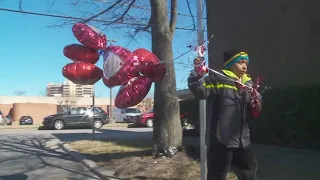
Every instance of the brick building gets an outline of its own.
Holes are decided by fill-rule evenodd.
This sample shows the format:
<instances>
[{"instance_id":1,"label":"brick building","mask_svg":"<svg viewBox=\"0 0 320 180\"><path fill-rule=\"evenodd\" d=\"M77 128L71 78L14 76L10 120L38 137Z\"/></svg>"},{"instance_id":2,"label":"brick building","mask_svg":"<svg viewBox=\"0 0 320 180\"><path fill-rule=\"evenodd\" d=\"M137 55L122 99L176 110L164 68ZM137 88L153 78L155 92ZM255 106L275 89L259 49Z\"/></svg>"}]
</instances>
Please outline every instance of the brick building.
<instances>
[{"instance_id":1,"label":"brick building","mask_svg":"<svg viewBox=\"0 0 320 180\"><path fill-rule=\"evenodd\" d=\"M88 107L92 105L92 98L86 97L69 98L65 97L59 97L25 96L0 96L0 109L4 115L11 115L13 120L14 121L18 121L21 116L28 115L32 116L36 123L41 123L43 118L46 116L57 113L63 111L63 107L70 106L75 106L73 107L82 106L88 106ZM98 107L102 107L108 113L110 99L106 98L95 98L95 105Z\"/></svg>"},{"instance_id":2,"label":"brick building","mask_svg":"<svg viewBox=\"0 0 320 180\"><path fill-rule=\"evenodd\" d=\"M44 117L49 115L54 114L65 111L71 107L90 107L92 104L92 97L56 97L34 96L0 96L0 109L4 115L11 115L13 121L18 121L22 116L26 115L30 115L34 120L36 125L37 124L41 123ZM135 107L139 109L143 112L149 111L152 107L152 102L153 102L152 98L145 98L142 102L135 106ZM109 98L99 98L95 97L95 106L103 108L107 112L109 112L109 108L110 102ZM113 108L116 108L113 103Z\"/></svg>"}]
</instances>

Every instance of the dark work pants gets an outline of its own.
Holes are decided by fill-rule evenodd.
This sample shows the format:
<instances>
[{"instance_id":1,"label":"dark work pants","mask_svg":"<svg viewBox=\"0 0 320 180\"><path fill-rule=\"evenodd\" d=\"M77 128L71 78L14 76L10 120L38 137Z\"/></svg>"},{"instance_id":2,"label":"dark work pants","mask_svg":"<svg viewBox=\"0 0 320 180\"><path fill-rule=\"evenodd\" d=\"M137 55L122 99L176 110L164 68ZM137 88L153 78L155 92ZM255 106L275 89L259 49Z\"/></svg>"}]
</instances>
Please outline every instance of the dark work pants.
<instances>
[{"instance_id":1,"label":"dark work pants","mask_svg":"<svg viewBox=\"0 0 320 180\"><path fill-rule=\"evenodd\" d=\"M253 156L252 150L250 146L243 148L229 148L219 143L212 144L208 150L207 163L207 180L226 180L227 174L231 167L231 166L235 166L235 171L237 175L239 180L256 180L256 174L258 166L257 160Z\"/></svg>"}]
</instances>

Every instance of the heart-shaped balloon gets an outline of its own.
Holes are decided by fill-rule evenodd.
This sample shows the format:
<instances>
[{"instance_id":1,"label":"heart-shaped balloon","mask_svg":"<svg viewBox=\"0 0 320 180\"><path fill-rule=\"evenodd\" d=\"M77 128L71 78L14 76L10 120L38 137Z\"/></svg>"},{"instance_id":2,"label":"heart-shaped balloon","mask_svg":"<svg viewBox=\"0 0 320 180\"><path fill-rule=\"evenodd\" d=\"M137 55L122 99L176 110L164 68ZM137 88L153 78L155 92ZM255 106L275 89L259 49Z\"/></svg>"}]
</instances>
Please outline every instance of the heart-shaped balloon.
<instances>
[{"instance_id":1,"label":"heart-shaped balloon","mask_svg":"<svg viewBox=\"0 0 320 180\"><path fill-rule=\"evenodd\" d=\"M77 61L76 62L70 63L64 66L62 70L62 72L63 76L71 81L76 84L88 85L92 85L94 84L101 79L103 73L101 69L93 64L85 62Z\"/></svg>"},{"instance_id":2,"label":"heart-shaped balloon","mask_svg":"<svg viewBox=\"0 0 320 180\"><path fill-rule=\"evenodd\" d=\"M145 97L148 93L151 88L152 82L153 81L149 78L141 76L131 78L127 83L120 88L115 99L115 105L116 107L121 109L134 106L140 103Z\"/></svg>"},{"instance_id":3,"label":"heart-shaped balloon","mask_svg":"<svg viewBox=\"0 0 320 180\"><path fill-rule=\"evenodd\" d=\"M105 83L109 88L114 86L121 85L125 83L130 79L139 75L139 67L140 63L138 59L138 57L128 50L120 46L109 46L104 50L103 59L104 57L103 66L103 74L105 79L104 81ZM113 81L111 82L108 81Z\"/></svg>"},{"instance_id":4,"label":"heart-shaped balloon","mask_svg":"<svg viewBox=\"0 0 320 180\"><path fill-rule=\"evenodd\" d=\"M77 40L84 45L97 50L100 50L105 48L107 43L107 39L105 35L100 31L95 28L84 23L76 23L72 28L73 33Z\"/></svg>"},{"instance_id":5,"label":"heart-shaped balloon","mask_svg":"<svg viewBox=\"0 0 320 180\"><path fill-rule=\"evenodd\" d=\"M103 75L102 78L104 85L110 88L121 85L121 84L115 76L108 79L106 79Z\"/></svg>"},{"instance_id":6,"label":"heart-shaped balloon","mask_svg":"<svg viewBox=\"0 0 320 180\"><path fill-rule=\"evenodd\" d=\"M133 53L136 55L137 55L141 65L140 66L140 73L144 75L146 77L151 78L154 82L160 81L164 78L166 71L165 65L162 63L160 61L155 54L143 48L138 48L140 49L136 49Z\"/></svg>"},{"instance_id":7,"label":"heart-shaped balloon","mask_svg":"<svg viewBox=\"0 0 320 180\"><path fill-rule=\"evenodd\" d=\"M64 55L68 58L74 61L78 61L87 62L93 64L95 64L99 59L100 53L99 55L98 50L93 49L83 45L77 44L72 44L67 46L66 46L63 51Z\"/></svg>"}]
</instances>

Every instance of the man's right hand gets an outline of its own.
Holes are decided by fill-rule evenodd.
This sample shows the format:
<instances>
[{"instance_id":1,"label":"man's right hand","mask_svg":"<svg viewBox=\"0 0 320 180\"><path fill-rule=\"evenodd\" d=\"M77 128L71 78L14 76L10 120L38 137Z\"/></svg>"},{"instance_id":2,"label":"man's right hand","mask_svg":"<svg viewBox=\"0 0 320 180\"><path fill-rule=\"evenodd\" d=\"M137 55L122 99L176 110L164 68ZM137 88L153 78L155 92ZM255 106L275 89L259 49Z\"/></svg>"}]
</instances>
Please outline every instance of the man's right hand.
<instances>
[{"instance_id":1,"label":"man's right hand","mask_svg":"<svg viewBox=\"0 0 320 180\"><path fill-rule=\"evenodd\" d=\"M198 58L195 58L193 62L194 68L193 72L194 71L198 75L202 76L208 73L208 69L205 65L205 63L204 58L200 57L196 57Z\"/></svg>"}]
</instances>

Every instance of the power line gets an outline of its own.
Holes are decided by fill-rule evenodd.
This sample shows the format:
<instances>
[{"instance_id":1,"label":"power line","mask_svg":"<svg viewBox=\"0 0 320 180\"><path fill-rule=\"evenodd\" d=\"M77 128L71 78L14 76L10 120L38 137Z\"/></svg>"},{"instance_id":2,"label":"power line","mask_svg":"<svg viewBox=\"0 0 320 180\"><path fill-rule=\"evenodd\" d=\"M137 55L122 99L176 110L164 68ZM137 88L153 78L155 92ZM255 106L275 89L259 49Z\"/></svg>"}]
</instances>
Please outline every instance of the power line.
<instances>
[{"instance_id":1,"label":"power line","mask_svg":"<svg viewBox=\"0 0 320 180\"><path fill-rule=\"evenodd\" d=\"M147 8L146 6L132 5L132 8L140 9L145 10L151 11L151 8ZM109 1L105 0L94 0L96 1L107 4L113 4L114 2ZM188 17L193 17L193 16L189 14L179 13L178 14L178 15ZM123 4L124 6L128 6L130 4ZM207 19L205 16L203 19ZM168 10L168 14L170 13Z\"/></svg>"},{"instance_id":2,"label":"power line","mask_svg":"<svg viewBox=\"0 0 320 180\"><path fill-rule=\"evenodd\" d=\"M84 20L86 19L78 17L70 16L59 15L43 13L27 11L17 10L4 8L0 8L0 11L3 11L15 13L25 14L39 16L51 17L58 18L67 19L80 20ZM137 26L148 26L148 24L136 23L120 22L116 22L105 20L93 19L95 20L91 20L91 21L104 23L108 23L123 24ZM194 31L194 29L192 28L177 27L174 29L181 30L185 30Z\"/></svg>"}]
</instances>

